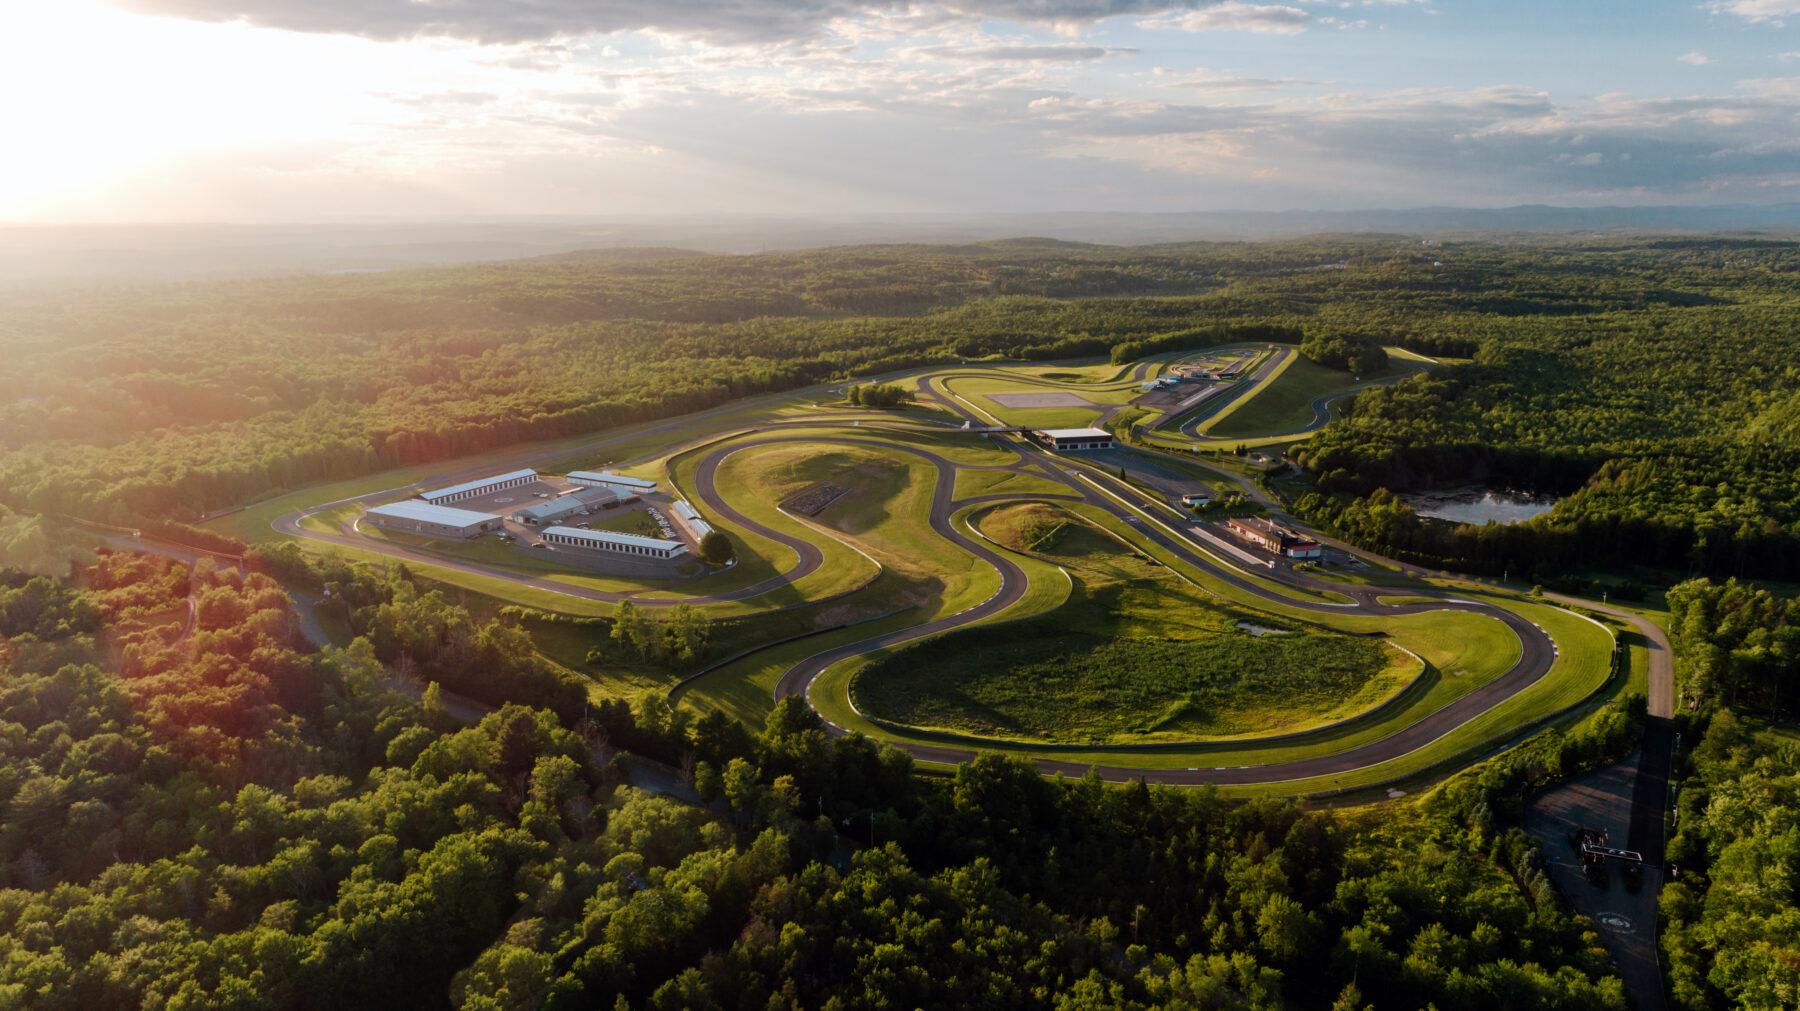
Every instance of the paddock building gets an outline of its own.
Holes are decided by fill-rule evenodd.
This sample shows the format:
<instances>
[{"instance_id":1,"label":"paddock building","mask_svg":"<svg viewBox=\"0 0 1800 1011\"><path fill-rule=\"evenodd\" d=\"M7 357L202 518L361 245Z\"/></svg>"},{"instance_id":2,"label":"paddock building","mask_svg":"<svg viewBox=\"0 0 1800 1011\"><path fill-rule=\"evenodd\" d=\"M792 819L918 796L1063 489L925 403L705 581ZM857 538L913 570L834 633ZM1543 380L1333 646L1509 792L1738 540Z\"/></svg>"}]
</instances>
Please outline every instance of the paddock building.
<instances>
[{"instance_id":1,"label":"paddock building","mask_svg":"<svg viewBox=\"0 0 1800 1011\"><path fill-rule=\"evenodd\" d=\"M1038 430L1033 433L1037 440L1059 452L1112 449L1113 445L1113 437L1110 432L1099 428L1078 428L1076 429L1052 429Z\"/></svg>"},{"instance_id":2,"label":"paddock building","mask_svg":"<svg viewBox=\"0 0 1800 1011\"><path fill-rule=\"evenodd\" d=\"M543 542L555 545L624 555L653 560L672 560L687 552L687 546L681 542L608 531L597 531L557 526L547 529L541 534Z\"/></svg>"},{"instance_id":3,"label":"paddock building","mask_svg":"<svg viewBox=\"0 0 1800 1011\"><path fill-rule=\"evenodd\" d=\"M1322 556L1322 548L1320 544L1266 519L1253 517L1249 518L1232 518L1227 521L1227 527L1236 536L1267 551L1298 559L1315 559Z\"/></svg>"},{"instance_id":4,"label":"paddock building","mask_svg":"<svg viewBox=\"0 0 1800 1011\"><path fill-rule=\"evenodd\" d=\"M443 505L478 497L497 491L535 483L538 479L537 471L529 469L523 469L428 491L421 493L418 498L429 504Z\"/></svg>"},{"instance_id":5,"label":"paddock building","mask_svg":"<svg viewBox=\"0 0 1800 1011\"><path fill-rule=\"evenodd\" d=\"M676 500L670 508L678 524L685 528L697 543L713 529L686 500Z\"/></svg>"},{"instance_id":6,"label":"paddock building","mask_svg":"<svg viewBox=\"0 0 1800 1011\"><path fill-rule=\"evenodd\" d=\"M433 537L468 539L501 529L503 525L500 516L415 501L404 501L374 507L368 510L365 518L379 528Z\"/></svg>"},{"instance_id":7,"label":"paddock building","mask_svg":"<svg viewBox=\"0 0 1800 1011\"><path fill-rule=\"evenodd\" d=\"M616 507L619 503L619 494L608 488L589 488L585 487L560 497L521 508L511 515L514 521L531 526L549 526L569 517L583 512Z\"/></svg>"},{"instance_id":8,"label":"paddock building","mask_svg":"<svg viewBox=\"0 0 1800 1011\"><path fill-rule=\"evenodd\" d=\"M609 470L599 472L575 471L565 476L570 483L586 487L607 488L622 496L629 495L646 495L657 491L659 486L653 481L616 474Z\"/></svg>"}]
</instances>

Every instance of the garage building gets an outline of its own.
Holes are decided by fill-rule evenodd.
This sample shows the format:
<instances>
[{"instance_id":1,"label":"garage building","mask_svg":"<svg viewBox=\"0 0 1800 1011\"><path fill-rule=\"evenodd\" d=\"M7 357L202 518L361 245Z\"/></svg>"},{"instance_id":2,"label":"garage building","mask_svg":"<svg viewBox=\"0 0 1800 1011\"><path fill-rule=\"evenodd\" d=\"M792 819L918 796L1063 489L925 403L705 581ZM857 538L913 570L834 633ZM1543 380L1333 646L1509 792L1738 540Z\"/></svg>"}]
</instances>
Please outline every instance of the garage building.
<instances>
[{"instance_id":1,"label":"garage building","mask_svg":"<svg viewBox=\"0 0 1800 1011\"><path fill-rule=\"evenodd\" d=\"M644 495L658 491L658 484L653 481L615 474L611 471L594 472L576 471L566 475L568 481L581 486L609 488L621 495Z\"/></svg>"},{"instance_id":2,"label":"garage building","mask_svg":"<svg viewBox=\"0 0 1800 1011\"><path fill-rule=\"evenodd\" d=\"M671 510L678 523L685 527L697 543L707 535L713 529L686 500L679 500L673 503Z\"/></svg>"},{"instance_id":3,"label":"garage building","mask_svg":"<svg viewBox=\"0 0 1800 1011\"><path fill-rule=\"evenodd\" d=\"M367 511L366 518L379 528L436 537L466 539L502 529L501 518L489 514L413 501L404 501L373 507Z\"/></svg>"},{"instance_id":4,"label":"garage building","mask_svg":"<svg viewBox=\"0 0 1800 1011\"><path fill-rule=\"evenodd\" d=\"M578 513L616 506L619 501L619 495L609 488L581 488L575 492L519 509L511 515L516 522L533 526L549 526Z\"/></svg>"},{"instance_id":5,"label":"garage building","mask_svg":"<svg viewBox=\"0 0 1800 1011\"><path fill-rule=\"evenodd\" d=\"M1284 527L1262 518L1229 518L1226 526L1238 537L1270 552L1298 559L1316 559L1322 557L1322 547L1318 542L1303 537Z\"/></svg>"},{"instance_id":6,"label":"garage building","mask_svg":"<svg viewBox=\"0 0 1800 1011\"><path fill-rule=\"evenodd\" d=\"M543 532L542 541L555 545L615 553L650 559L672 560L688 551L686 545L682 542L607 531L595 531L564 527L551 527Z\"/></svg>"},{"instance_id":7,"label":"garage building","mask_svg":"<svg viewBox=\"0 0 1800 1011\"><path fill-rule=\"evenodd\" d=\"M539 477L532 469L523 469L420 493L418 498L428 503L442 505L484 495L492 492L534 483Z\"/></svg>"},{"instance_id":8,"label":"garage building","mask_svg":"<svg viewBox=\"0 0 1800 1011\"><path fill-rule=\"evenodd\" d=\"M1039 441L1059 452L1109 449L1113 447L1113 435L1104 429L1091 428L1038 430L1035 434Z\"/></svg>"}]
</instances>

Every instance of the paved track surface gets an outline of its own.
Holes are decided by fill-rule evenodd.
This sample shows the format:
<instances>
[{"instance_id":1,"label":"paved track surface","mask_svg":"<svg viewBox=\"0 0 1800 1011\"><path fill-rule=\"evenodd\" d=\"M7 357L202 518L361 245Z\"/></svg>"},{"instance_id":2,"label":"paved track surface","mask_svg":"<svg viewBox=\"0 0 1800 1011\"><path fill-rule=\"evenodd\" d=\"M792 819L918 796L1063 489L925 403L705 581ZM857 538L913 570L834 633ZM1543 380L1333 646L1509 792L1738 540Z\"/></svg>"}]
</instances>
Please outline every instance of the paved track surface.
<instances>
[{"instance_id":1,"label":"paved track surface","mask_svg":"<svg viewBox=\"0 0 1800 1011\"><path fill-rule=\"evenodd\" d=\"M1511 611L1490 605L1442 600L1430 604L1382 605L1375 597L1393 593L1372 588L1350 590L1351 604L1313 603L1277 594L1236 569L1220 563L1176 528L1144 519L1137 510L1153 514L1158 506L1133 487L1097 474L1081 480L1065 470L1065 463L1021 442L1022 451L1048 465L1047 469L1089 504L1108 511L1139 534L1217 578L1271 601L1324 614L1405 615L1440 609L1462 610L1489 615L1505 623L1519 639L1521 654L1515 665L1496 679L1386 738L1329 756L1267 765L1233 768L1150 769L1111 765L1097 766L1102 777L1115 781L1139 778L1169 784L1261 784L1341 774L1398 758L1426 745L1533 684L1548 671L1555 658L1554 644L1541 629ZM960 627L1000 613L1026 590L1021 569L947 527L952 505L947 489L954 478L939 460L940 476L932 512L933 528L1001 571L1002 591L981 606L922 626L882 634L811 656L786 672L775 689L778 697L806 693L815 678L834 663L872 651ZM972 749L907 743L901 746L922 760L959 763L975 757ZM1343 593L1342 587L1315 581L1286 569L1277 569L1283 581L1312 592ZM1084 774L1093 764L1047 757L1036 760L1045 773ZM1112 494L1096 493L1096 484Z\"/></svg>"},{"instance_id":2,"label":"paved track surface","mask_svg":"<svg viewBox=\"0 0 1800 1011\"><path fill-rule=\"evenodd\" d=\"M1487 614L1505 623L1521 642L1518 662L1498 678L1386 738L1330 756L1245 768L1146 769L1119 765L1101 767L1103 777L1118 780L1141 777L1165 783L1254 784L1337 775L1397 758L1429 743L1537 682L1554 661L1554 647L1546 633L1513 612L1489 605L1443 599L1427 604L1393 606L1376 603L1380 589L1352 589L1321 583L1281 565L1253 580L1209 551L1160 512L1167 503L1103 472L1081 474L1085 460L1048 454L1027 441L1001 439L1022 455L1020 463L994 468L1046 474L1069 488L1068 496L1109 512L1133 531L1202 570L1249 593L1289 606L1326 614L1403 615L1446 608ZM962 504L953 500L957 464L918 445L895 444L894 449L917 455L932 464L936 480L928 523L939 536L997 571L1001 588L989 599L962 612L904 629L884 633L810 657L782 675L776 695L804 694L821 671L840 660L959 628L999 615L1022 598L1028 586L1022 569L991 547L952 528L949 517ZM782 430L844 424L846 415L769 422L707 453L698 465L693 496L701 507L731 526L755 532L795 551L797 561L784 572L739 591L686 598L696 604L750 600L773 593L816 571L823 563L823 552L806 540L754 521L733 506L717 485L718 466L730 455L756 447L799 442L881 443L880 428L839 429L841 434L783 434ZM403 559L505 579L559 594L613 602L629 594L589 589L382 543L379 550ZM921 383L919 395L977 426L992 421L940 388L941 381ZM298 512L279 518L275 528L293 535L370 550L371 540L304 529ZM1158 489L1174 494L1175 472L1157 464L1155 454L1120 454ZM950 762L969 760L973 749L909 743L905 748L921 759ZM444 482L505 466L528 466L549 454L541 450L484 463L479 470L443 475ZM629 437L686 429L724 411L720 409L633 431ZM1349 601L1299 600L1268 589L1261 580L1272 578L1315 596L1349 596ZM1240 387L1250 390L1294 352L1280 348ZM1045 756L1038 764L1047 772L1084 773L1089 765ZM1111 388L1142 380L1159 362L1142 362L1127 380L1099 385ZM1070 386L1034 377L1008 375L1009 382L1066 389ZM1257 500L1269 501L1253 483L1235 477ZM684 448L703 446L731 429L688 442ZM374 501L393 496L391 490L344 501ZM985 372L953 372L933 375L992 377ZM679 600L642 600L645 605L668 605ZM554 455L567 458L571 451L563 446Z\"/></svg>"}]
</instances>

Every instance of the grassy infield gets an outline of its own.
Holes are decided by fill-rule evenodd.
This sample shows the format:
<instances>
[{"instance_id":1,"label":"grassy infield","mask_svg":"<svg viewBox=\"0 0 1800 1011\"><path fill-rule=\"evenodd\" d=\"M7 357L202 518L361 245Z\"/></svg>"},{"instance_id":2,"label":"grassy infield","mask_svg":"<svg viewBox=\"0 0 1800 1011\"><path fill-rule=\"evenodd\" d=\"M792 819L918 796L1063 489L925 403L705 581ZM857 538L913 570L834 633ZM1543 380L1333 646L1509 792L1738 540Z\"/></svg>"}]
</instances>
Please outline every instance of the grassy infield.
<instances>
[{"instance_id":1,"label":"grassy infield","mask_svg":"<svg viewBox=\"0 0 1800 1011\"><path fill-rule=\"evenodd\" d=\"M768 709L773 684L792 663L826 649L961 611L986 599L1000 587L996 573L938 539L925 522L937 473L923 458L885 446L821 442L767 447L734 455L720 469L718 485L735 507L771 527L805 535L824 550L827 563L816 573L750 604L714 605L716 651L722 653L803 630L904 610L870 622L758 653L702 677L683 698L757 723ZM1254 765L1329 754L1386 736L1496 676L1516 660L1517 642L1493 619L1445 611L1399 619L1320 617L1235 590L1172 558L1099 509L1074 508L1092 528L1065 550L1072 557L1014 555L1031 580L1025 598L987 623L1007 622L1042 614L1067 602L1075 585L1063 572L1104 563L1100 530L1131 545L1162 570L1146 577L1161 588L1178 576L1191 582L1176 595L1217 608L1246 607L1351 632L1382 632L1425 659L1429 667L1412 687L1373 715L1278 744L1234 740L1169 751L1063 753L1065 759L1166 768ZM1395 780L1479 748L1587 696L1607 678L1610 641L1603 629L1560 608L1455 583L1457 595L1488 600L1526 615L1547 629L1562 651L1550 674L1522 694L1410 756L1331 780L1235 789L1240 794L1306 793ZM394 472L292 495L214 521L218 529L251 540L271 540L270 520L291 510L427 479L442 466ZM664 461L678 488L691 492L696 463L718 440L659 433L605 447L604 454L653 475ZM966 437L903 432L870 420L860 433L839 427L791 433L918 445L972 468L1013 463L1018 457L998 444L970 444ZM735 533L741 561L736 568L652 597L727 592L791 567L791 550L753 535ZM612 607L480 576L421 566L420 573L499 600L578 613L609 613ZM1126 367L1063 367L1015 370L1021 375L1053 376L1095 403L1123 403L1137 394ZM877 730L848 705L850 676L877 656L837 664L816 681L812 700L832 721L892 739L929 738ZM956 498L1005 493L1026 496L1067 492L1052 480L995 470L962 470L957 476ZM715 417L714 431L752 431L757 424L823 414L816 399L795 406L756 401ZM858 489L810 524L777 510L779 500L827 477ZM1047 388L1010 382L999 374L993 381L958 380L942 385L1010 423L1063 424L1035 417L1051 411L1003 411L983 394ZM1270 722L1323 721L1378 701L1397 667L1391 666L1334 710L1316 705L1262 714ZM1303 374L1287 382L1279 400L1233 422L1262 424L1265 413L1279 422L1310 402L1321 379ZM541 648L553 659L575 668L586 651L588 631L560 626L541 637ZM600 678L603 690L654 687L672 679L660 673L628 672ZM995 512L987 505L960 509L952 521L970 536L1002 534L990 521L979 532L970 522ZM587 440L569 440L567 467L595 465ZM1642 687L1643 649L1628 649L1628 678ZM621 589L627 581L566 574L555 578ZM1392 579L1397 598L1416 583L1373 572L1374 581ZM807 604L855 588L876 573L881 574L861 590L835 601ZM1274 393L1292 365L1244 404ZM791 607L776 615L733 621L772 607ZM337 520L322 513L308 525L330 527ZM1000 745L993 749L1031 755L1032 750Z\"/></svg>"}]
</instances>

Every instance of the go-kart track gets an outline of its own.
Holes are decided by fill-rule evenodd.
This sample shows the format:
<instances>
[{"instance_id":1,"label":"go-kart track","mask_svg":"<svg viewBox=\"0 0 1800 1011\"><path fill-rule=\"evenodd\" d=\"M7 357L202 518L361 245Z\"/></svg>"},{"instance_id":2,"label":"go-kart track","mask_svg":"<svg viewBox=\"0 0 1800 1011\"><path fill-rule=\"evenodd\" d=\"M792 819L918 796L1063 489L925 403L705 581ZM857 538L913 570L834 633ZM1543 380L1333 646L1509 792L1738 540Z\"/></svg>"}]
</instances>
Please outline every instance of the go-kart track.
<instances>
[{"instance_id":1,"label":"go-kart track","mask_svg":"<svg viewBox=\"0 0 1800 1011\"><path fill-rule=\"evenodd\" d=\"M1001 549L959 530L952 517L972 505L1043 501L1103 510L1140 539L1230 587L1284 608L1340 616L1402 617L1438 610L1473 612L1501 621L1519 641L1519 656L1510 669L1379 739L1363 741L1333 753L1253 766L1174 768L1118 762L1098 766L1102 778L1176 784L1267 785L1345 775L1408 756L1516 697L1552 672L1559 646L1546 631L1513 609L1456 596L1423 582L1406 589L1327 583L1283 565L1246 570L1234 559L1168 519L1170 502L1117 477L1117 467L1145 466L1144 484L1161 488L1155 454L1113 451L1100 469L1078 454L1052 454L1024 436L968 432L960 437L1014 451L1019 460L1001 466L961 464L922 445L921 432L939 441L958 437L959 422L835 410L745 427L733 424L723 408L640 428L631 437L642 438L646 431L679 432L692 438L660 459L694 454L690 498L720 527L765 538L792 550L796 559L777 575L733 591L680 597L667 585L638 591L605 591L413 549L399 543L360 536L347 526L328 533L300 523L306 513L392 499L393 489L282 515L272 524L280 533L606 603L632 596L642 605L749 603L821 570L827 556L818 543L758 521L734 506L720 480L721 467L737 453L801 445L837 444L922 459L935 474L927 522L936 536L999 573L999 588L987 599L961 611L823 650L789 667L774 686L775 698L811 694L820 675L840 663L990 619L1005 619L1030 589L1028 572ZM885 381L916 381L916 397L976 429L999 421L953 391L949 379L999 376L999 370L968 367L911 371ZM1063 489L1055 493L955 496L958 473L967 470L1008 471L1054 482ZM1005 740L993 747L1030 754L1043 773L1081 775L1095 764L1056 757L1057 751L1180 751L1171 745L1076 748ZM1008 371L1001 376L1007 384L1065 392L1115 393L1142 380L1162 361L1142 362L1109 381L1078 386ZM1626 617L1651 640L1651 712L1670 707L1667 645L1659 631L1616 610L1582 601L1590 609ZM955 764L975 758L981 739L940 742L890 740L922 761ZM485 462L484 467L528 466L551 458L542 450ZM1377 598L1401 593L1430 602L1383 604ZM1262 377L1292 351L1277 351L1255 372ZM1495 744L1526 728L1516 725L1482 739ZM1234 476L1247 495L1268 503L1260 488ZM588 444L598 456L615 437ZM1277 512L1280 522L1304 531L1303 526ZM1271 585L1291 587L1296 595L1279 594ZM789 394L797 401L821 387ZM1322 410L1309 431L1327 422Z\"/></svg>"}]
</instances>

